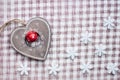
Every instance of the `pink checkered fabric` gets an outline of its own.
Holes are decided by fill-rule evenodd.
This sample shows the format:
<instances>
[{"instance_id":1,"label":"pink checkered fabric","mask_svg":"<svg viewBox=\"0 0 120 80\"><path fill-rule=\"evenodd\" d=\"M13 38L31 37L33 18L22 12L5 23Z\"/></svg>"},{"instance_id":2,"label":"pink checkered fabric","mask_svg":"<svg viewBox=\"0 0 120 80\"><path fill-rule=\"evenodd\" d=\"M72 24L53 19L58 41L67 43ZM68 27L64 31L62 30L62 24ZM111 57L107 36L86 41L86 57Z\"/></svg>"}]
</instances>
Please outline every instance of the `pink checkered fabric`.
<instances>
[{"instance_id":1,"label":"pink checkered fabric","mask_svg":"<svg viewBox=\"0 0 120 80\"><path fill-rule=\"evenodd\" d=\"M39 16L45 18L49 22L51 29L52 33L52 37L51 46L46 61L43 62L30 59L20 54L13 49L10 43L10 35L11 31L18 25L12 25L4 30L0 35L0 80L82 80L120 80L120 73L119 71L116 75L112 75L108 74L106 69L105 68L108 63L117 63L118 65L119 70L120 68L120 0L1 0L0 3L0 23L1 25L5 22L11 19L18 18L16 19L21 19L26 21L33 17ZM25 76L16 71L18 62L25 62L23 61L28 61L28 66L32 69L29 71L29 75ZM109 30L105 29L103 26L103 22L104 18L108 18L106 17L110 16L115 19L116 23L115 24L115 29ZM52 76L48 74L49 72L47 68L50 66L53 61L59 62L58 63L61 69L59 73L55 76ZM78 56L73 61L69 59L66 59L66 48L67 48L70 47L77 48ZM92 42L86 45L84 45L81 41L80 43L81 33L84 31L89 31L92 35ZM90 61L94 68L92 70L91 69L89 74L85 75L81 72L80 67L80 66L82 62L87 62ZM101 44L101 43L105 45L107 54L101 57L99 57L94 54L95 50L95 46ZM77 35L79 36L74 36Z\"/></svg>"}]
</instances>

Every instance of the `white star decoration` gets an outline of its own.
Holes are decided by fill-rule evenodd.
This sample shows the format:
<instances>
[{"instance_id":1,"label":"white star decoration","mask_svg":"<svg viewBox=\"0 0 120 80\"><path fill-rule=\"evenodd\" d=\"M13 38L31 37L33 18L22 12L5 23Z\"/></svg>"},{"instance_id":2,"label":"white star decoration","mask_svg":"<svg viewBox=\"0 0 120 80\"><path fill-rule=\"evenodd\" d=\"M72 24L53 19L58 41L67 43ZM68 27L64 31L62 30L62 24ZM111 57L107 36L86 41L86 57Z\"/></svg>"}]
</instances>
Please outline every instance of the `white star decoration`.
<instances>
[{"instance_id":1,"label":"white star decoration","mask_svg":"<svg viewBox=\"0 0 120 80\"><path fill-rule=\"evenodd\" d=\"M117 64L109 63L106 68L108 71L108 73L110 73L114 75L118 72L119 68L118 70Z\"/></svg>"},{"instance_id":2,"label":"white star decoration","mask_svg":"<svg viewBox=\"0 0 120 80\"><path fill-rule=\"evenodd\" d=\"M106 20L105 18L104 21L103 26L108 28L109 29L113 29L115 26L114 21L116 21L109 16Z\"/></svg>"},{"instance_id":3,"label":"white star decoration","mask_svg":"<svg viewBox=\"0 0 120 80\"><path fill-rule=\"evenodd\" d=\"M105 52L104 49L105 51L105 46L101 44L98 46L96 46L96 49L95 54L99 56L101 56L106 53Z\"/></svg>"},{"instance_id":4,"label":"white star decoration","mask_svg":"<svg viewBox=\"0 0 120 80\"><path fill-rule=\"evenodd\" d=\"M80 68L82 71L82 73L89 73L92 68L93 70L93 66L88 62L87 64L83 63L82 64L80 67Z\"/></svg>"},{"instance_id":5,"label":"white star decoration","mask_svg":"<svg viewBox=\"0 0 120 80\"><path fill-rule=\"evenodd\" d=\"M21 67L18 67L17 71L20 71L20 74L23 75L28 75L28 71L31 69L28 67L27 66L27 62L23 63L24 64L20 63L19 66Z\"/></svg>"},{"instance_id":6,"label":"white star decoration","mask_svg":"<svg viewBox=\"0 0 120 80\"><path fill-rule=\"evenodd\" d=\"M67 54L67 58L70 58L71 60L75 60L74 59L77 55L76 50L72 49L74 48L69 48L66 50Z\"/></svg>"},{"instance_id":7,"label":"white star decoration","mask_svg":"<svg viewBox=\"0 0 120 80\"><path fill-rule=\"evenodd\" d=\"M81 40L79 41L81 41L85 44L87 44L92 41L91 36L91 34L87 31L81 35Z\"/></svg>"},{"instance_id":8,"label":"white star decoration","mask_svg":"<svg viewBox=\"0 0 120 80\"><path fill-rule=\"evenodd\" d=\"M58 64L54 64L56 63L54 61L49 68L48 66L49 74L57 75L57 74L60 70L60 68Z\"/></svg>"}]
</instances>

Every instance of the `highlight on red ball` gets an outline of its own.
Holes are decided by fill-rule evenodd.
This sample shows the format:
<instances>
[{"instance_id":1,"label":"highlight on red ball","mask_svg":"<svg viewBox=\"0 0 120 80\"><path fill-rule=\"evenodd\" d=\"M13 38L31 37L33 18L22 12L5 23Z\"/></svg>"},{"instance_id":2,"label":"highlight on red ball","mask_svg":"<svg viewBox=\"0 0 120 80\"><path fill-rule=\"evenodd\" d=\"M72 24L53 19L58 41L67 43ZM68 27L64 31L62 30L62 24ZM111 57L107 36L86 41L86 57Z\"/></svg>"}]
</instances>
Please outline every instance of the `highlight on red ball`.
<instances>
[{"instance_id":1,"label":"highlight on red ball","mask_svg":"<svg viewBox=\"0 0 120 80\"><path fill-rule=\"evenodd\" d=\"M38 40L39 34L37 32L33 31L28 31L26 34L25 39L29 42L34 42Z\"/></svg>"}]
</instances>

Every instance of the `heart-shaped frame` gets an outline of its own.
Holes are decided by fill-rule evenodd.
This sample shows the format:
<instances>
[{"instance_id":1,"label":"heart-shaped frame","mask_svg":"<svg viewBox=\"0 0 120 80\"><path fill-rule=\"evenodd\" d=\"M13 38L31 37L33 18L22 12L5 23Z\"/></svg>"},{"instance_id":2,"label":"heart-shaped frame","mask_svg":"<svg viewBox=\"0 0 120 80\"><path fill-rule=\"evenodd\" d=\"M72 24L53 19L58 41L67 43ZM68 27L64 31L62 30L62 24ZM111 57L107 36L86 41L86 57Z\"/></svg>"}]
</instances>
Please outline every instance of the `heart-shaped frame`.
<instances>
[{"instance_id":1,"label":"heart-shaped frame","mask_svg":"<svg viewBox=\"0 0 120 80\"><path fill-rule=\"evenodd\" d=\"M26 26L22 26L18 28L17 28L14 30L13 31L11 34L11 40L10 38L11 44L15 50L23 55L34 59L41 60L45 60L47 56L50 45L51 37L51 32L50 27L47 21L44 19L40 17L37 17L30 19L27 24ZM26 44L25 39L25 35L27 31L28 31L31 30L35 31L40 35L41 39L41 44L39 46L35 47L31 47Z\"/></svg>"}]
</instances>

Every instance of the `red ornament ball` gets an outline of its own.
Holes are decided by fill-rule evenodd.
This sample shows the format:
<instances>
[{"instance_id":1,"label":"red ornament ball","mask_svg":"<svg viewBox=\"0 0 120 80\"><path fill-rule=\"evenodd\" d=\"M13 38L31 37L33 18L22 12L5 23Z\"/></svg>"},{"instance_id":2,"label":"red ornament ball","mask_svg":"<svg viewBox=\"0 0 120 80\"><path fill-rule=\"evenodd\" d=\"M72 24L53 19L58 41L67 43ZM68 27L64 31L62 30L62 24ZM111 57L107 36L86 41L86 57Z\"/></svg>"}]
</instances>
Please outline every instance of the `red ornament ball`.
<instances>
[{"instance_id":1,"label":"red ornament ball","mask_svg":"<svg viewBox=\"0 0 120 80\"><path fill-rule=\"evenodd\" d=\"M37 32L33 31L29 31L29 33L28 31L25 37L25 39L29 42L35 42L38 38L39 36Z\"/></svg>"}]
</instances>

